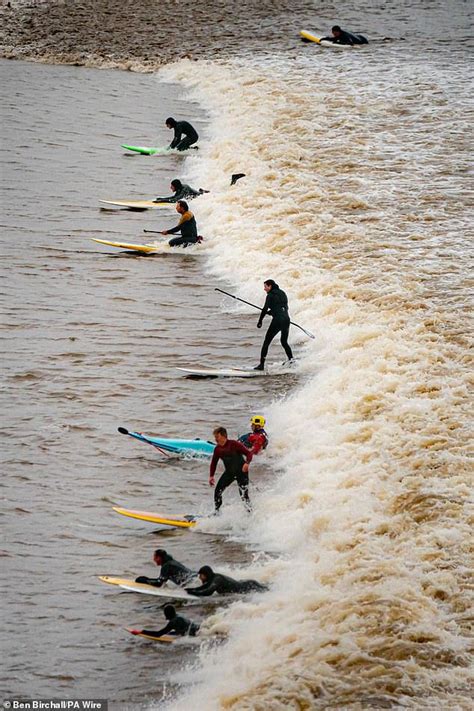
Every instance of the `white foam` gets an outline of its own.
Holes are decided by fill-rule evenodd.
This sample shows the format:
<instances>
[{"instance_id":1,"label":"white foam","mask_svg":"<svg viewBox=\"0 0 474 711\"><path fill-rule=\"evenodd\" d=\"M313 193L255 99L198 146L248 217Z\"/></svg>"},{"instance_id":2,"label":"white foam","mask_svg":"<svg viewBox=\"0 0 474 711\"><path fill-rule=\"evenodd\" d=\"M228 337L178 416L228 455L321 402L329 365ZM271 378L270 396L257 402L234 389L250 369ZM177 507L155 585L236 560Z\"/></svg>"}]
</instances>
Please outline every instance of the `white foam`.
<instances>
[{"instance_id":1,"label":"white foam","mask_svg":"<svg viewBox=\"0 0 474 711\"><path fill-rule=\"evenodd\" d=\"M341 58L319 66L316 78L306 58L291 65L275 62L264 66L180 62L160 75L182 81L211 113L209 140L189 162L194 181L213 190L195 208L211 257L210 268L249 301L263 301L262 279L274 278L289 295L292 318L318 336L314 342L293 329L290 336L306 380L291 396L266 408L271 435L275 485L255 497L255 511L247 530L248 541L281 556L256 567L260 577L272 583L272 591L215 614L206 626L225 630L230 640L223 646L201 652L202 666L188 679L192 691L172 704L172 709L251 709L324 708L328 705L410 703L413 698L436 704L467 699L466 551L462 544L470 532L463 509L468 483L466 463L467 362L463 338L466 295L460 275L466 266L465 255L446 230L453 220L465 219L462 188L456 204L449 202L440 181L455 188L460 184L452 165L448 109L426 108L439 89L422 66L407 85L408 69L365 81L368 64L345 68ZM235 171L248 174L231 189L228 180ZM437 134L436 162L429 156L432 134ZM467 156L458 145L457 161L463 165ZM405 153L409 152L410 170L405 170Z\"/></svg>"}]
</instances>

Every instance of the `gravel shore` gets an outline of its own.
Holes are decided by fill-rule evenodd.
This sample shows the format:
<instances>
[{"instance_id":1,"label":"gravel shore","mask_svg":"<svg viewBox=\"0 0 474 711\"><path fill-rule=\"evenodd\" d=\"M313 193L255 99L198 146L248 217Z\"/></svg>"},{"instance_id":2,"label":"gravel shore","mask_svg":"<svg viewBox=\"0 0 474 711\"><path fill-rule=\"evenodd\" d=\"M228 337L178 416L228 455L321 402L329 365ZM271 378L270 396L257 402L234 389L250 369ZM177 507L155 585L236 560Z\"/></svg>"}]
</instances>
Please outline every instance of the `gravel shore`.
<instances>
[{"instance_id":1,"label":"gravel shore","mask_svg":"<svg viewBox=\"0 0 474 711\"><path fill-rule=\"evenodd\" d=\"M244 55L249 52L285 52L300 49L299 29L310 24L315 9L312 2L301 0L293 4L280 0L258 0L260 2L215 0L209 3L202 0L141 0L134 2L127 0L54 0L12 0L0 4L0 57L14 59L91 66L114 67L139 71L152 71L160 65L183 58L204 59Z\"/></svg>"}]
</instances>

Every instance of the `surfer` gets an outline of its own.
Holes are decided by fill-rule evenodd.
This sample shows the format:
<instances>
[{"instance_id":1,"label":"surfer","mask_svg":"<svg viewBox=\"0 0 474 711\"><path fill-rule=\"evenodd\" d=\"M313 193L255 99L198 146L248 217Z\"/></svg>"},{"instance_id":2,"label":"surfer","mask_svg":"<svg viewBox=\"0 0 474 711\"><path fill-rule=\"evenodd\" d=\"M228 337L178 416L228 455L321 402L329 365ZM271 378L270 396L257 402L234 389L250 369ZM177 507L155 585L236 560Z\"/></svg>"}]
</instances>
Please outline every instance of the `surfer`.
<instances>
[{"instance_id":1,"label":"surfer","mask_svg":"<svg viewBox=\"0 0 474 711\"><path fill-rule=\"evenodd\" d=\"M154 551L153 559L156 565L161 567L159 578L151 578L144 576L140 576L136 578L135 582L151 585L157 587L161 587L170 580L177 585L183 586L189 582L197 574L181 563L177 561L164 549L158 549Z\"/></svg>"},{"instance_id":2,"label":"surfer","mask_svg":"<svg viewBox=\"0 0 474 711\"><path fill-rule=\"evenodd\" d=\"M272 320L265 336L261 351L260 362L253 370L264 371L265 361L270 344L276 335L281 332L280 341L289 361L293 362L293 356L292 351L288 343L288 339L290 324L290 319L288 309L288 300L285 292L281 290L274 280L269 279L264 282L264 291L268 293L257 324L257 328L261 328L264 317L268 313L272 315Z\"/></svg>"},{"instance_id":3,"label":"surfer","mask_svg":"<svg viewBox=\"0 0 474 711\"><path fill-rule=\"evenodd\" d=\"M348 45L355 45L368 44L367 38L360 34L355 34L341 29L341 27L337 25L332 27L332 37L323 37L320 41L327 41L331 42L335 44Z\"/></svg>"},{"instance_id":4,"label":"surfer","mask_svg":"<svg viewBox=\"0 0 474 711\"><path fill-rule=\"evenodd\" d=\"M168 622L165 627L157 631L141 630L134 629L129 631L134 635L143 634L157 638L169 634L179 636L196 636L199 630L200 625L181 615L178 615L174 606L170 604L165 604L163 611L164 615Z\"/></svg>"},{"instance_id":5,"label":"surfer","mask_svg":"<svg viewBox=\"0 0 474 711\"><path fill-rule=\"evenodd\" d=\"M251 450L252 455L255 455L266 448L268 444L268 436L264 429L265 423L265 418L262 416L252 416L250 421L251 423L251 432L248 433L239 437L239 441L246 447Z\"/></svg>"},{"instance_id":6,"label":"surfer","mask_svg":"<svg viewBox=\"0 0 474 711\"><path fill-rule=\"evenodd\" d=\"M171 149L175 149L179 151L186 151L192 144L196 143L199 137L197 132L189 122L185 121L177 121L172 117L166 118L166 126L170 129L174 129L174 137L169 147ZM182 138L183 133L185 137Z\"/></svg>"},{"instance_id":7,"label":"surfer","mask_svg":"<svg viewBox=\"0 0 474 711\"><path fill-rule=\"evenodd\" d=\"M166 235L181 232L181 237L177 237L170 240L169 244L171 247L183 245L185 247L189 244L197 243L200 239L197 232L197 226L195 218L193 214L189 209L187 202L183 200L179 200L176 204L176 210L181 216L178 225L171 229L160 231L160 234Z\"/></svg>"},{"instance_id":8,"label":"surfer","mask_svg":"<svg viewBox=\"0 0 474 711\"><path fill-rule=\"evenodd\" d=\"M221 574L215 573L210 566L202 566L198 572L202 585L195 588L186 588L186 592L195 596L210 596L215 592L219 594L243 593L254 592L264 592L268 590L268 586L251 579L247 580L236 580L228 576Z\"/></svg>"},{"instance_id":9,"label":"surfer","mask_svg":"<svg viewBox=\"0 0 474 711\"><path fill-rule=\"evenodd\" d=\"M160 202L173 203L177 202L182 199L191 199L208 192L210 192L201 188L197 191L189 185L181 182L178 178L171 181L170 188L174 193L172 196L155 198L153 202L160 203Z\"/></svg>"},{"instance_id":10,"label":"surfer","mask_svg":"<svg viewBox=\"0 0 474 711\"><path fill-rule=\"evenodd\" d=\"M222 503L222 495L225 489L235 481L237 481L240 496L247 511L251 511L251 505L248 492L249 480L248 476L249 466L252 459L252 452L239 441L227 439L227 430L223 427L217 427L213 432L216 444L210 466L209 483L212 488L215 483L215 473L218 462L221 458L224 464L224 471L217 484L214 493L215 512L218 513ZM244 463L244 456L246 460Z\"/></svg>"}]
</instances>

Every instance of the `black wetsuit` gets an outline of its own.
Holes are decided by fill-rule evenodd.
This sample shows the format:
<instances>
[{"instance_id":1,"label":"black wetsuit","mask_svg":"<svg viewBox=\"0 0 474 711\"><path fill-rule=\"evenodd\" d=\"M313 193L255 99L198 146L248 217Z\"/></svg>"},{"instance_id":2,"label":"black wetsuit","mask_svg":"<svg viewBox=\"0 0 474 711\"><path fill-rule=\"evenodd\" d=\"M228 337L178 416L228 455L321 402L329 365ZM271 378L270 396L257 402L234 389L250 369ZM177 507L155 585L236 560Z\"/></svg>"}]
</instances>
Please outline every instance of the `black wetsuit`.
<instances>
[{"instance_id":1,"label":"black wetsuit","mask_svg":"<svg viewBox=\"0 0 474 711\"><path fill-rule=\"evenodd\" d=\"M210 477L214 476L219 458L223 461L225 469L216 486L214 494L215 510L218 511L222 504L222 495L225 489L235 481L237 481L240 496L247 510L251 511L251 505L248 492L249 482L248 473L242 471L244 456L249 464L252 458L252 453L241 442L227 439L226 444L222 446L218 445L215 447L210 467Z\"/></svg>"},{"instance_id":2,"label":"black wetsuit","mask_svg":"<svg viewBox=\"0 0 474 711\"><path fill-rule=\"evenodd\" d=\"M192 144L196 143L199 137L198 134L192 125L186 121L177 121L174 127L174 138L169 147L181 151L187 150ZM182 138L183 133L185 137Z\"/></svg>"},{"instance_id":3,"label":"black wetsuit","mask_svg":"<svg viewBox=\"0 0 474 711\"><path fill-rule=\"evenodd\" d=\"M230 577L221 574L213 573L204 584L196 588L186 588L187 593L197 596L209 596L214 593L223 594L258 592L268 591L268 587L254 580L236 580Z\"/></svg>"},{"instance_id":4,"label":"black wetsuit","mask_svg":"<svg viewBox=\"0 0 474 711\"><path fill-rule=\"evenodd\" d=\"M172 634L182 636L188 635L191 636L195 636L199 630L200 626L183 616L177 615L171 619L165 627L157 631L142 630L142 633L154 637L160 637L167 634Z\"/></svg>"},{"instance_id":5,"label":"black wetsuit","mask_svg":"<svg viewBox=\"0 0 474 711\"><path fill-rule=\"evenodd\" d=\"M152 585L156 587L160 587L165 583L170 580L176 584L181 586L187 584L192 578L196 576L196 573L177 561L170 555L167 554L162 559L163 561L160 572L160 576L157 578L149 578L145 576L141 576L135 580L137 582Z\"/></svg>"},{"instance_id":6,"label":"black wetsuit","mask_svg":"<svg viewBox=\"0 0 474 711\"><path fill-rule=\"evenodd\" d=\"M173 196L163 197L159 197L155 198L154 202L158 202L175 203L180 200L191 199L203 194L204 191L201 189L197 191L187 184L182 184L181 188L176 191Z\"/></svg>"},{"instance_id":7,"label":"black wetsuit","mask_svg":"<svg viewBox=\"0 0 474 711\"><path fill-rule=\"evenodd\" d=\"M286 294L278 287L272 287L272 289L268 292L265 303L262 309L258 323L262 324L264 316L268 313L272 315L272 320L265 336L261 351L260 364L264 364L270 344L274 338L279 332L281 333L280 340L289 361L293 358L292 351L288 343L288 339L290 324L290 319L288 311L288 300Z\"/></svg>"},{"instance_id":8,"label":"black wetsuit","mask_svg":"<svg viewBox=\"0 0 474 711\"><path fill-rule=\"evenodd\" d=\"M360 34L356 34L345 31L341 29L339 37L337 38L333 36L329 37L325 37L320 40L329 41L336 44L349 45L355 45L368 44L368 40L364 36Z\"/></svg>"},{"instance_id":9,"label":"black wetsuit","mask_svg":"<svg viewBox=\"0 0 474 711\"><path fill-rule=\"evenodd\" d=\"M178 225L166 231L170 234L174 234L179 231L181 232L181 237L174 238L169 241L169 245L173 247L182 245L185 247L189 244L197 243L198 241L197 225L193 213L188 210L182 215Z\"/></svg>"}]
</instances>

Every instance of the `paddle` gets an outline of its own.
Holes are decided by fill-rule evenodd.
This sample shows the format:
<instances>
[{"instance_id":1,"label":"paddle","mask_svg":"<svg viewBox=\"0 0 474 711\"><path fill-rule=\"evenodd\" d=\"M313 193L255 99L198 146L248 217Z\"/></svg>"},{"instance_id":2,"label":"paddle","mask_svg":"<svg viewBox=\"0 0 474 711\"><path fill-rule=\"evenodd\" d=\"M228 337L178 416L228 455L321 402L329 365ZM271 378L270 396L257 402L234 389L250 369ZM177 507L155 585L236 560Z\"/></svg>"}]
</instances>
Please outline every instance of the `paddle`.
<instances>
[{"instance_id":1,"label":"paddle","mask_svg":"<svg viewBox=\"0 0 474 711\"><path fill-rule=\"evenodd\" d=\"M146 436L140 433L138 433L145 442L150 444L166 457L170 457L171 455L170 453L160 447ZM126 428L122 427L118 427L118 431L122 434L129 435L133 437L134 433L129 432Z\"/></svg>"},{"instance_id":2,"label":"paddle","mask_svg":"<svg viewBox=\"0 0 474 711\"><path fill-rule=\"evenodd\" d=\"M242 302L255 308L261 311L261 307L254 304L229 293L219 288L215 288L215 290L228 296L232 298ZM315 336L311 333L296 323L291 321L290 323L304 332L309 338L315 339Z\"/></svg>"},{"instance_id":3,"label":"paddle","mask_svg":"<svg viewBox=\"0 0 474 711\"><path fill-rule=\"evenodd\" d=\"M144 234L145 233L162 234L162 232L160 231L151 230L143 229Z\"/></svg>"}]
</instances>

